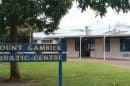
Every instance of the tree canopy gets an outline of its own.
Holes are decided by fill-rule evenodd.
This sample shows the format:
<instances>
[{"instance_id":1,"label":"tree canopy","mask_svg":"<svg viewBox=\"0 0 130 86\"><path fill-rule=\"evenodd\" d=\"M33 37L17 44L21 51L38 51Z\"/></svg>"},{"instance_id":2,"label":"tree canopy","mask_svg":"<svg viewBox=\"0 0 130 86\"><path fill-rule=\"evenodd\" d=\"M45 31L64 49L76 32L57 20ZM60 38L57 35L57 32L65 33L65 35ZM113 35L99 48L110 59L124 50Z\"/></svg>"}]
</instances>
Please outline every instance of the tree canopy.
<instances>
[{"instance_id":1,"label":"tree canopy","mask_svg":"<svg viewBox=\"0 0 130 86\"><path fill-rule=\"evenodd\" d=\"M109 8L110 7L118 13L121 11L124 11L122 12L127 13L130 9L130 0L76 0L77 3L78 1L78 7L82 9L81 10L82 12L86 10L88 8L92 9L92 10L96 11L97 14L95 15L100 15L101 17L104 16L107 12L107 8Z\"/></svg>"},{"instance_id":2,"label":"tree canopy","mask_svg":"<svg viewBox=\"0 0 130 86\"><path fill-rule=\"evenodd\" d=\"M56 30L61 18L67 13L68 9L70 9L72 4L72 1L70 0L2 0L2 3L0 5L0 21L1 33L3 30L3 32L7 30L3 28L11 27L10 26L11 21L10 23L11 18L13 18L13 20L17 26L18 27L24 27L22 28L29 26L34 26L38 28L41 32L41 30L47 32L45 33L54 32L52 31Z\"/></svg>"}]
</instances>

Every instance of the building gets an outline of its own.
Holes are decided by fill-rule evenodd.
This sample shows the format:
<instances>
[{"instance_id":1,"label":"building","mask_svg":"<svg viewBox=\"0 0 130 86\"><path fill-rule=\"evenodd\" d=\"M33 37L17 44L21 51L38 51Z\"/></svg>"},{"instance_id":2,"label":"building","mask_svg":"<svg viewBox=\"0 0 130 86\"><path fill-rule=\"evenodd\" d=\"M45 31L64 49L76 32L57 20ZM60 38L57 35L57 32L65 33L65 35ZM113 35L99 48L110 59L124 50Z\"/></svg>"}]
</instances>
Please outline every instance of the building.
<instances>
[{"instance_id":1,"label":"building","mask_svg":"<svg viewBox=\"0 0 130 86\"><path fill-rule=\"evenodd\" d=\"M54 43L55 42L59 42L59 40L63 40L61 41L66 44L67 50L66 49L67 57L67 58L71 57L76 58L103 58L105 60L106 58L119 59L130 59L130 33L125 31L126 32L120 31L118 31L114 29L115 30L110 31L100 34L85 33L84 31L74 31L76 32L68 31L62 31L58 33L58 32L54 34L46 35L42 32L36 33L33 34L34 38L34 40L38 40L39 43L45 43L40 41L44 40L42 39L46 40L45 39L49 40L53 40ZM52 41L50 41L48 42L52 42Z\"/></svg>"}]
</instances>

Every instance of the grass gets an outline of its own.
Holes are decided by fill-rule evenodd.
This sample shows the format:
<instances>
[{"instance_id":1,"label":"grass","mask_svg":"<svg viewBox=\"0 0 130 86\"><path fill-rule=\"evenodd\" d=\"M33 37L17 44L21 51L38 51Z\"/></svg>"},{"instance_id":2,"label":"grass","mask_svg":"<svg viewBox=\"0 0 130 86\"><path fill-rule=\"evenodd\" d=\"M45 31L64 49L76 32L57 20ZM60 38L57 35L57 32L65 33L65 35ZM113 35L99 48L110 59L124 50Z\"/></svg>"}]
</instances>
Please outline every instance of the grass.
<instances>
[{"instance_id":1,"label":"grass","mask_svg":"<svg viewBox=\"0 0 130 86\"><path fill-rule=\"evenodd\" d=\"M63 63L63 86L130 86L130 69L124 68L119 67L108 64L102 63L88 62L67 62ZM37 78L41 78L43 79L38 82L26 83L15 83L11 84L7 83L0 83L0 86L58 86L58 63L43 63L39 62L41 63L20 63L20 73L22 77L26 77L26 78L30 77L31 78L35 77ZM0 65L0 77L4 78L4 77L8 78L9 76L9 64L7 63L3 63L1 64Z\"/></svg>"}]
</instances>

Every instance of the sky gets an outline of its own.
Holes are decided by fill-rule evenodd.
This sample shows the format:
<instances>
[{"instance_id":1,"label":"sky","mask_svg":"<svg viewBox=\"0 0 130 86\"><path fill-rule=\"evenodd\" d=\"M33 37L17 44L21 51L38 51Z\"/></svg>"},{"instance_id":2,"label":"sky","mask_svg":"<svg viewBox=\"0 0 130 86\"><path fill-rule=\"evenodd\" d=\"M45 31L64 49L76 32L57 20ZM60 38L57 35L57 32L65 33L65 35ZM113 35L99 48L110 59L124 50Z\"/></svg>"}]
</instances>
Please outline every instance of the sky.
<instances>
[{"instance_id":1,"label":"sky","mask_svg":"<svg viewBox=\"0 0 130 86\"><path fill-rule=\"evenodd\" d=\"M62 30L80 29L84 29L86 25L87 26L90 26L88 27L94 31L92 32L96 32L97 33L103 31L101 32L106 31L108 31L109 30L109 24L111 28L110 29L111 31L115 25L121 23L119 24L124 24L130 26L130 12L123 14L123 12L121 12L118 14L110 8L108 10L107 15L106 13L105 17L101 18L100 16L96 17L94 16L96 16L95 12L89 9L85 10L87 11L82 13L80 9L78 9L76 3L74 3L72 7L66 15L62 18L60 23L59 26L61 29ZM128 28L126 27L119 27L119 29L124 30L126 30L127 32ZM130 28L129 29L130 31Z\"/></svg>"}]
</instances>

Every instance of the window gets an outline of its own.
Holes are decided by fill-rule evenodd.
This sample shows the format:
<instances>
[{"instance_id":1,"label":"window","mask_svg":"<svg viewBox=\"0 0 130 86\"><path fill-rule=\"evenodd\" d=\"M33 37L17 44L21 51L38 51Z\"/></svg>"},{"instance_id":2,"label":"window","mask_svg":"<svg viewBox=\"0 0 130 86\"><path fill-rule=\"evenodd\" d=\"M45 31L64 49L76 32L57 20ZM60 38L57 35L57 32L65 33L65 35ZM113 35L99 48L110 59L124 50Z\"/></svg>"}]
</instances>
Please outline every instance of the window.
<instances>
[{"instance_id":1,"label":"window","mask_svg":"<svg viewBox=\"0 0 130 86\"><path fill-rule=\"evenodd\" d=\"M77 39L75 41L75 51L79 51L80 45L80 41L81 40Z\"/></svg>"},{"instance_id":2,"label":"window","mask_svg":"<svg viewBox=\"0 0 130 86\"><path fill-rule=\"evenodd\" d=\"M86 40L82 39L82 45L81 43L82 49L85 48L88 50L94 51L95 49L95 39L90 39ZM75 39L75 51L79 51L80 49L80 40L79 39Z\"/></svg>"},{"instance_id":3,"label":"window","mask_svg":"<svg viewBox=\"0 0 130 86\"><path fill-rule=\"evenodd\" d=\"M90 44L90 50L93 51L95 50L95 39L91 39Z\"/></svg>"},{"instance_id":4,"label":"window","mask_svg":"<svg viewBox=\"0 0 130 86\"><path fill-rule=\"evenodd\" d=\"M106 38L105 43L105 51L110 51L110 39L108 38Z\"/></svg>"},{"instance_id":5,"label":"window","mask_svg":"<svg viewBox=\"0 0 130 86\"><path fill-rule=\"evenodd\" d=\"M130 51L130 39L125 38L121 38L123 39L120 39L120 51Z\"/></svg>"}]
</instances>

